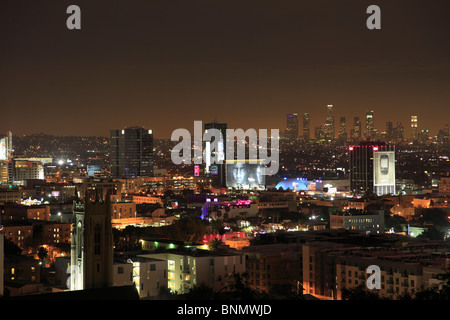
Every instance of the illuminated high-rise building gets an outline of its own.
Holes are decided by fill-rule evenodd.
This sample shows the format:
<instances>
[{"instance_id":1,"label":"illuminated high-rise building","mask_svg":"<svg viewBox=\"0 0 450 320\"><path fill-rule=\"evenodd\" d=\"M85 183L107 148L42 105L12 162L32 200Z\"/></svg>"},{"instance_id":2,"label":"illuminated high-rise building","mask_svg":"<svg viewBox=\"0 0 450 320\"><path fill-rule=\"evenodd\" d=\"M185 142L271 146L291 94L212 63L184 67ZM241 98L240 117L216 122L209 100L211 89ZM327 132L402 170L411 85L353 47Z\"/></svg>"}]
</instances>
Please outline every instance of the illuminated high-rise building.
<instances>
[{"instance_id":1,"label":"illuminated high-rise building","mask_svg":"<svg viewBox=\"0 0 450 320\"><path fill-rule=\"evenodd\" d=\"M207 156L205 158L205 167L204 172L208 175L212 176L213 178L217 177L219 179L214 179L213 184L220 186L226 186L226 171L225 160L226 160L227 124L225 123L212 122L210 123L204 123L204 130L205 134L208 130L214 129L219 130L221 135L221 139L217 142L216 146L217 150L212 150L211 141L205 141L205 152ZM222 163L213 163L213 157Z\"/></svg>"},{"instance_id":2,"label":"illuminated high-rise building","mask_svg":"<svg viewBox=\"0 0 450 320\"><path fill-rule=\"evenodd\" d=\"M363 141L359 145L349 146L349 159L350 181L350 190L355 195L380 195L395 194L395 146L381 142Z\"/></svg>"},{"instance_id":3,"label":"illuminated high-rise building","mask_svg":"<svg viewBox=\"0 0 450 320\"><path fill-rule=\"evenodd\" d=\"M394 134L395 140L396 140L400 141L404 139L404 128L402 123L401 122L397 122L394 132Z\"/></svg>"},{"instance_id":4,"label":"illuminated high-rise building","mask_svg":"<svg viewBox=\"0 0 450 320\"><path fill-rule=\"evenodd\" d=\"M124 178L132 178L142 176L153 176L153 131L140 127L131 127L120 130L111 130L110 141L111 152L110 157L111 174L113 177Z\"/></svg>"},{"instance_id":5,"label":"illuminated high-rise building","mask_svg":"<svg viewBox=\"0 0 450 320\"><path fill-rule=\"evenodd\" d=\"M450 132L449 125L447 124L445 124L443 129L440 129L438 132L437 137L436 135L437 141L438 143L443 146L450 146Z\"/></svg>"},{"instance_id":6,"label":"illuminated high-rise building","mask_svg":"<svg viewBox=\"0 0 450 320\"><path fill-rule=\"evenodd\" d=\"M299 134L298 127L298 115L297 113L293 113L291 114L287 114L287 118L286 119L287 123L286 132L286 138L291 139L289 140L294 140L298 139Z\"/></svg>"},{"instance_id":7,"label":"illuminated high-rise building","mask_svg":"<svg viewBox=\"0 0 450 320\"><path fill-rule=\"evenodd\" d=\"M332 140L335 138L335 124L334 117L335 119L334 112L334 106L332 105L327 105L326 119L325 123L324 130L325 139Z\"/></svg>"},{"instance_id":8,"label":"illuminated high-rise building","mask_svg":"<svg viewBox=\"0 0 450 320\"><path fill-rule=\"evenodd\" d=\"M417 140L418 138L418 117L414 115L412 116L411 117L411 136L412 140Z\"/></svg>"},{"instance_id":9,"label":"illuminated high-rise building","mask_svg":"<svg viewBox=\"0 0 450 320\"><path fill-rule=\"evenodd\" d=\"M309 141L310 139L310 114L308 113L304 113L303 116L303 138L305 141Z\"/></svg>"},{"instance_id":10,"label":"illuminated high-rise building","mask_svg":"<svg viewBox=\"0 0 450 320\"><path fill-rule=\"evenodd\" d=\"M422 129L418 136L418 140L423 143L425 143L429 141L429 130L425 129Z\"/></svg>"},{"instance_id":11,"label":"illuminated high-rise building","mask_svg":"<svg viewBox=\"0 0 450 320\"><path fill-rule=\"evenodd\" d=\"M373 110L366 112L366 127L365 136L367 140L369 140L373 138L374 132L374 114Z\"/></svg>"},{"instance_id":12,"label":"illuminated high-rise building","mask_svg":"<svg viewBox=\"0 0 450 320\"><path fill-rule=\"evenodd\" d=\"M394 133L393 122L389 121L387 122L386 123L386 139L389 141L393 140L394 136Z\"/></svg>"},{"instance_id":13,"label":"illuminated high-rise building","mask_svg":"<svg viewBox=\"0 0 450 320\"><path fill-rule=\"evenodd\" d=\"M361 122L359 117L354 117L354 122L353 129L351 129L350 135L353 140L360 140L362 131Z\"/></svg>"},{"instance_id":14,"label":"illuminated high-rise building","mask_svg":"<svg viewBox=\"0 0 450 320\"><path fill-rule=\"evenodd\" d=\"M13 149L12 146L12 133L9 131L5 137L0 138L0 161L10 161L12 158Z\"/></svg>"},{"instance_id":15,"label":"illuminated high-rise building","mask_svg":"<svg viewBox=\"0 0 450 320\"><path fill-rule=\"evenodd\" d=\"M0 138L0 184L13 184L14 166L12 161L13 157L12 136L12 132L8 132L6 136Z\"/></svg>"},{"instance_id":16,"label":"illuminated high-rise building","mask_svg":"<svg viewBox=\"0 0 450 320\"><path fill-rule=\"evenodd\" d=\"M338 139L341 141L347 141L348 136L347 134L346 123L346 119L345 117L341 117L340 119L340 123L338 135Z\"/></svg>"}]
</instances>

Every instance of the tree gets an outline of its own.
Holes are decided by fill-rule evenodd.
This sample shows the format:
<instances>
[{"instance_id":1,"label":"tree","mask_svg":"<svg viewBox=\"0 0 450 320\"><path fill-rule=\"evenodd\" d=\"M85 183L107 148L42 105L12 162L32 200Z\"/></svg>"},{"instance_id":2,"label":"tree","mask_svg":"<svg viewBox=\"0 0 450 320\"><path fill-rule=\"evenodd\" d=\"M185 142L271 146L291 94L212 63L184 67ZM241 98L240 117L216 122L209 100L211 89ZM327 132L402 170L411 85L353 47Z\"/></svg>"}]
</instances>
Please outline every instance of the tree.
<instances>
[{"instance_id":1,"label":"tree","mask_svg":"<svg viewBox=\"0 0 450 320\"><path fill-rule=\"evenodd\" d=\"M46 248L41 246L38 250L37 254L39 258L42 262L48 257L48 250Z\"/></svg>"},{"instance_id":2,"label":"tree","mask_svg":"<svg viewBox=\"0 0 450 320\"><path fill-rule=\"evenodd\" d=\"M416 237L419 238L423 238L431 240L443 240L444 238L445 233L444 232L440 232L434 225L433 227L431 227L426 230L418 236Z\"/></svg>"},{"instance_id":3,"label":"tree","mask_svg":"<svg viewBox=\"0 0 450 320\"><path fill-rule=\"evenodd\" d=\"M440 289L438 288L431 288L416 293L415 298L415 300L450 300L450 270L449 270L444 274L442 274L442 278L445 282Z\"/></svg>"},{"instance_id":4,"label":"tree","mask_svg":"<svg viewBox=\"0 0 450 320\"><path fill-rule=\"evenodd\" d=\"M379 295L374 292L368 290L362 285L357 286L359 287L353 288L346 288L342 289L342 299L345 300L353 301L362 300L380 300Z\"/></svg>"},{"instance_id":5,"label":"tree","mask_svg":"<svg viewBox=\"0 0 450 320\"><path fill-rule=\"evenodd\" d=\"M302 293L303 289L300 284L300 289L295 286L291 284L275 284L270 287L270 288L267 294L267 298L273 300L303 300L304 298L303 294ZM298 294L297 291L301 291Z\"/></svg>"},{"instance_id":6,"label":"tree","mask_svg":"<svg viewBox=\"0 0 450 320\"><path fill-rule=\"evenodd\" d=\"M243 300L248 300L261 299L262 295L255 291L249 288L245 283L245 278L249 275L245 273L243 274L237 273L233 274L229 276L229 280L230 279L228 284L215 293L214 299L220 299Z\"/></svg>"},{"instance_id":7,"label":"tree","mask_svg":"<svg viewBox=\"0 0 450 320\"><path fill-rule=\"evenodd\" d=\"M41 282L43 278L43 276L42 271L43 273L43 268L45 265L44 261L47 257L48 255L48 251L45 247L41 246L38 250L37 254L39 258L40 261L41 259L40 275L41 273Z\"/></svg>"},{"instance_id":8,"label":"tree","mask_svg":"<svg viewBox=\"0 0 450 320\"><path fill-rule=\"evenodd\" d=\"M218 248L222 243L221 239L217 238L215 238L211 240L209 246L208 246L210 250L215 251L218 249Z\"/></svg>"},{"instance_id":9,"label":"tree","mask_svg":"<svg viewBox=\"0 0 450 320\"><path fill-rule=\"evenodd\" d=\"M449 224L447 216L447 214L444 210L437 208L429 208L427 209L423 209L421 213L421 217L419 218L419 222L422 223L429 221L431 221L434 225L438 226L447 227Z\"/></svg>"},{"instance_id":10,"label":"tree","mask_svg":"<svg viewBox=\"0 0 450 320\"><path fill-rule=\"evenodd\" d=\"M192 288L186 293L180 296L180 299L187 300L212 300L214 296L214 292L213 288L210 287L203 283L201 283L201 284Z\"/></svg>"},{"instance_id":11,"label":"tree","mask_svg":"<svg viewBox=\"0 0 450 320\"><path fill-rule=\"evenodd\" d=\"M402 230L402 224L405 224L406 222L405 218L399 215L391 215L387 213L385 213L385 228L389 230L389 229L394 228L394 231L397 232L401 232Z\"/></svg>"}]
</instances>

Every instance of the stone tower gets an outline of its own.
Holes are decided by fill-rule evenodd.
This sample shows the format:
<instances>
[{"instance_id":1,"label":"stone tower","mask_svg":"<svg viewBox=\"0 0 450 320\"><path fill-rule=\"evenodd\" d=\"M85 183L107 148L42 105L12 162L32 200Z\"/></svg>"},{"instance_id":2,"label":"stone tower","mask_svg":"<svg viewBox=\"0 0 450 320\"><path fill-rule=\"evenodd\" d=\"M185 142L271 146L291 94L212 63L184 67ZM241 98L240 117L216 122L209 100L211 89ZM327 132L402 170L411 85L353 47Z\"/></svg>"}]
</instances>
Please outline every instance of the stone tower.
<instances>
[{"instance_id":1,"label":"stone tower","mask_svg":"<svg viewBox=\"0 0 450 320\"><path fill-rule=\"evenodd\" d=\"M113 241L109 195L107 195L106 200L101 202L98 195L93 203L87 196L83 202L76 197L74 201L73 210L73 224L71 240L71 260L69 285L71 290L79 290L97 288L109 287L113 285Z\"/></svg>"}]
</instances>

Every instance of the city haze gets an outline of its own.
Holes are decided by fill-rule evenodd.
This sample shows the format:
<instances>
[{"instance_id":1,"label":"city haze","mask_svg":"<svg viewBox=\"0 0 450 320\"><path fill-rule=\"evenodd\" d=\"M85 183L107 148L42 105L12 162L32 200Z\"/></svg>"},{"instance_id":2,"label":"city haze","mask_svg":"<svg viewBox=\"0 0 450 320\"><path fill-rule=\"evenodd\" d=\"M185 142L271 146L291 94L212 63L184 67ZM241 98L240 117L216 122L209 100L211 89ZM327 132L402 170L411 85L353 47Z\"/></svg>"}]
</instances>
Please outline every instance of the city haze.
<instances>
[{"instance_id":1,"label":"city haze","mask_svg":"<svg viewBox=\"0 0 450 320\"><path fill-rule=\"evenodd\" d=\"M11 130L15 134L45 133L59 135L86 135L108 136L110 129L138 125L153 129L156 138L170 138L171 132L177 128L192 129L193 120L226 122L232 128L286 128L285 114L310 112L312 128L325 122L326 105L334 104L336 117L345 116L349 124L355 115L363 119L367 111L374 110L375 125L379 131L385 130L385 121L402 122L407 129L411 114L419 117L419 129L429 129L434 136L450 117L450 57L448 3L441 1L380 1L382 30L367 30L366 25L368 1L348 1L342 2L323 0L306 3L295 1L177 1L77 2L81 9L81 30L67 30L66 25L68 2L44 1L9 2L1 5L0 26L4 48L0 53L2 68L0 79L1 131Z\"/></svg>"}]
</instances>

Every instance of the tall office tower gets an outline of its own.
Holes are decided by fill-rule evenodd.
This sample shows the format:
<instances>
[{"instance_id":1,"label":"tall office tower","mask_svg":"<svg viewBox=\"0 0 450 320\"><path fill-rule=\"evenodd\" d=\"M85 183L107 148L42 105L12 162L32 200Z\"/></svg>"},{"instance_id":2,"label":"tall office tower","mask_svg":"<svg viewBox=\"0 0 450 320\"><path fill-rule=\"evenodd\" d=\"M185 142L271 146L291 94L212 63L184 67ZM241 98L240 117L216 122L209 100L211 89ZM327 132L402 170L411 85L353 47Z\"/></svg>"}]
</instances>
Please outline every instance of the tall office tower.
<instances>
[{"instance_id":1,"label":"tall office tower","mask_svg":"<svg viewBox=\"0 0 450 320\"><path fill-rule=\"evenodd\" d=\"M205 153L210 156L205 157L205 168L204 172L208 175L219 178L217 180L217 182L215 178L214 184L218 186L226 186L226 170L225 161L227 141L227 133L226 135L227 127L226 123L211 122L213 123L204 123L204 133L211 129L216 129L220 131L221 135L221 140L219 140L216 146L217 150L212 150L211 142L206 140L205 145ZM223 163L214 163L213 158L217 159Z\"/></svg>"},{"instance_id":2,"label":"tall office tower","mask_svg":"<svg viewBox=\"0 0 450 320\"><path fill-rule=\"evenodd\" d=\"M84 202L76 198L73 205L73 225L71 239L71 257L70 280L69 282L71 290L80 290L111 287L113 284L113 240L111 218L111 203L108 196L105 201L100 200L100 195L98 195L94 202L90 201L86 195Z\"/></svg>"},{"instance_id":3,"label":"tall office tower","mask_svg":"<svg viewBox=\"0 0 450 320\"><path fill-rule=\"evenodd\" d=\"M440 129L436 137L437 141L440 145L446 146L450 146L450 134L449 125L447 124L445 124L443 129Z\"/></svg>"},{"instance_id":4,"label":"tall office tower","mask_svg":"<svg viewBox=\"0 0 450 320\"><path fill-rule=\"evenodd\" d=\"M13 157L12 138L12 133L9 131L6 136L0 138L0 184L13 184L14 166L12 161Z\"/></svg>"},{"instance_id":5,"label":"tall office tower","mask_svg":"<svg viewBox=\"0 0 450 320\"><path fill-rule=\"evenodd\" d=\"M124 178L130 178L142 176L153 176L153 135L152 131L141 127L131 127L120 130L111 130L110 135L110 141L111 151L110 156L111 174L113 177Z\"/></svg>"},{"instance_id":6,"label":"tall office tower","mask_svg":"<svg viewBox=\"0 0 450 320\"><path fill-rule=\"evenodd\" d=\"M341 117L340 120L340 124L339 128L338 139L343 142L347 141L348 137L346 127L346 119L345 117Z\"/></svg>"},{"instance_id":7,"label":"tall office tower","mask_svg":"<svg viewBox=\"0 0 450 320\"><path fill-rule=\"evenodd\" d=\"M401 122L397 122L395 129L394 135L395 139L395 140L399 140L399 141L404 139L404 128L402 123Z\"/></svg>"},{"instance_id":8,"label":"tall office tower","mask_svg":"<svg viewBox=\"0 0 450 320\"><path fill-rule=\"evenodd\" d=\"M387 122L386 123L386 139L389 141L393 140L394 136L394 133L393 122L389 121Z\"/></svg>"},{"instance_id":9,"label":"tall office tower","mask_svg":"<svg viewBox=\"0 0 450 320\"><path fill-rule=\"evenodd\" d=\"M303 116L303 138L305 141L309 141L310 139L310 114L308 113L304 113Z\"/></svg>"},{"instance_id":10,"label":"tall office tower","mask_svg":"<svg viewBox=\"0 0 450 320\"><path fill-rule=\"evenodd\" d=\"M314 138L315 140L319 140L323 138L323 127L321 126L315 126L314 129Z\"/></svg>"},{"instance_id":11,"label":"tall office tower","mask_svg":"<svg viewBox=\"0 0 450 320\"><path fill-rule=\"evenodd\" d=\"M0 138L0 160L6 161L10 161L12 158L12 151L13 153L12 144L12 134L10 130L5 137Z\"/></svg>"},{"instance_id":12,"label":"tall office tower","mask_svg":"<svg viewBox=\"0 0 450 320\"><path fill-rule=\"evenodd\" d=\"M411 117L411 137L414 141L418 139L418 117L414 115L412 116Z\"/></svg>"},{"instance_id":13,"label":"tall office tower","mask_svg":"<svg viewBox=\"0 0 450 320\"><path fill-rule=\"evenodd\" d=\"M354 117L354 122L353 129L351 129L351 138L355 140L360 140L361 138L362 127L361 126L361 122L359 117Z\"/></svg>"},{"instance_id":14,"label":"tall office tower","mask_svg":"<svg viewBox=\"0 0 450 320\"><path fill-rule=\"evenodd\" d=\"M380 195L395 194L395 147L382 142L377 142L365 141L356 146L349 146L350 191L355 195Z\"/></svg>"},{"instance_id":15,"label":"tall office tower","mask_svg":"<svg viewBox=\"0 0 450 320\"><path fill-rule=\"evenodd\" d=\"M373 137L374 133L374 114L373 109L372 111L368 111L366 114L366 127L365 136L367 140L369 140Z\"/></svg>"},{"instance_id":16,"label":"tall office tower","mask_svg":"<svg viewBox=\"0 0 450 320\"><path fill-rule=\"evenodd\" d=\"M430 130L422 129L420 133L418 135L418 139L421 143L425 143L429 141L429 131Z\"/></svg>"},{"instance_id":17,"label":"tall office tower","mask_svg":"<svg viewBox=\"0 0 450 320\"><path fill-rule=\"evenodd\" d=\"M325 133L325 138L329 140L333 140L335 137L335 130L334 111L334 106L332 105L327 105L326 119L325 124L324 131L325 129L324 135Z\"/></svg>"},{"instance_id":18,"label":"tall office tower","mask_svg":"<svg viewBox=\"0 0 450 320\"><path fill-rule=\"evenodd\" d=\"M0 160L9 161L12 159L12 151L13 153L12 144L12 134L10 130L5 137L0 138Z\"/></svg>"},{"instance_id":19,"label":"tall office tower","mask_svg":"<svg viewBox=\"0 0 450 320\"><path fill-rule=\"evenodd\" d=\"M297 113L292 113L294 114L287 114L287 116L286 121L287 119L286 137L291 140L295 140L298 139L299 134L298 129L298 117Z\"/></svg>"}]
</instances>

